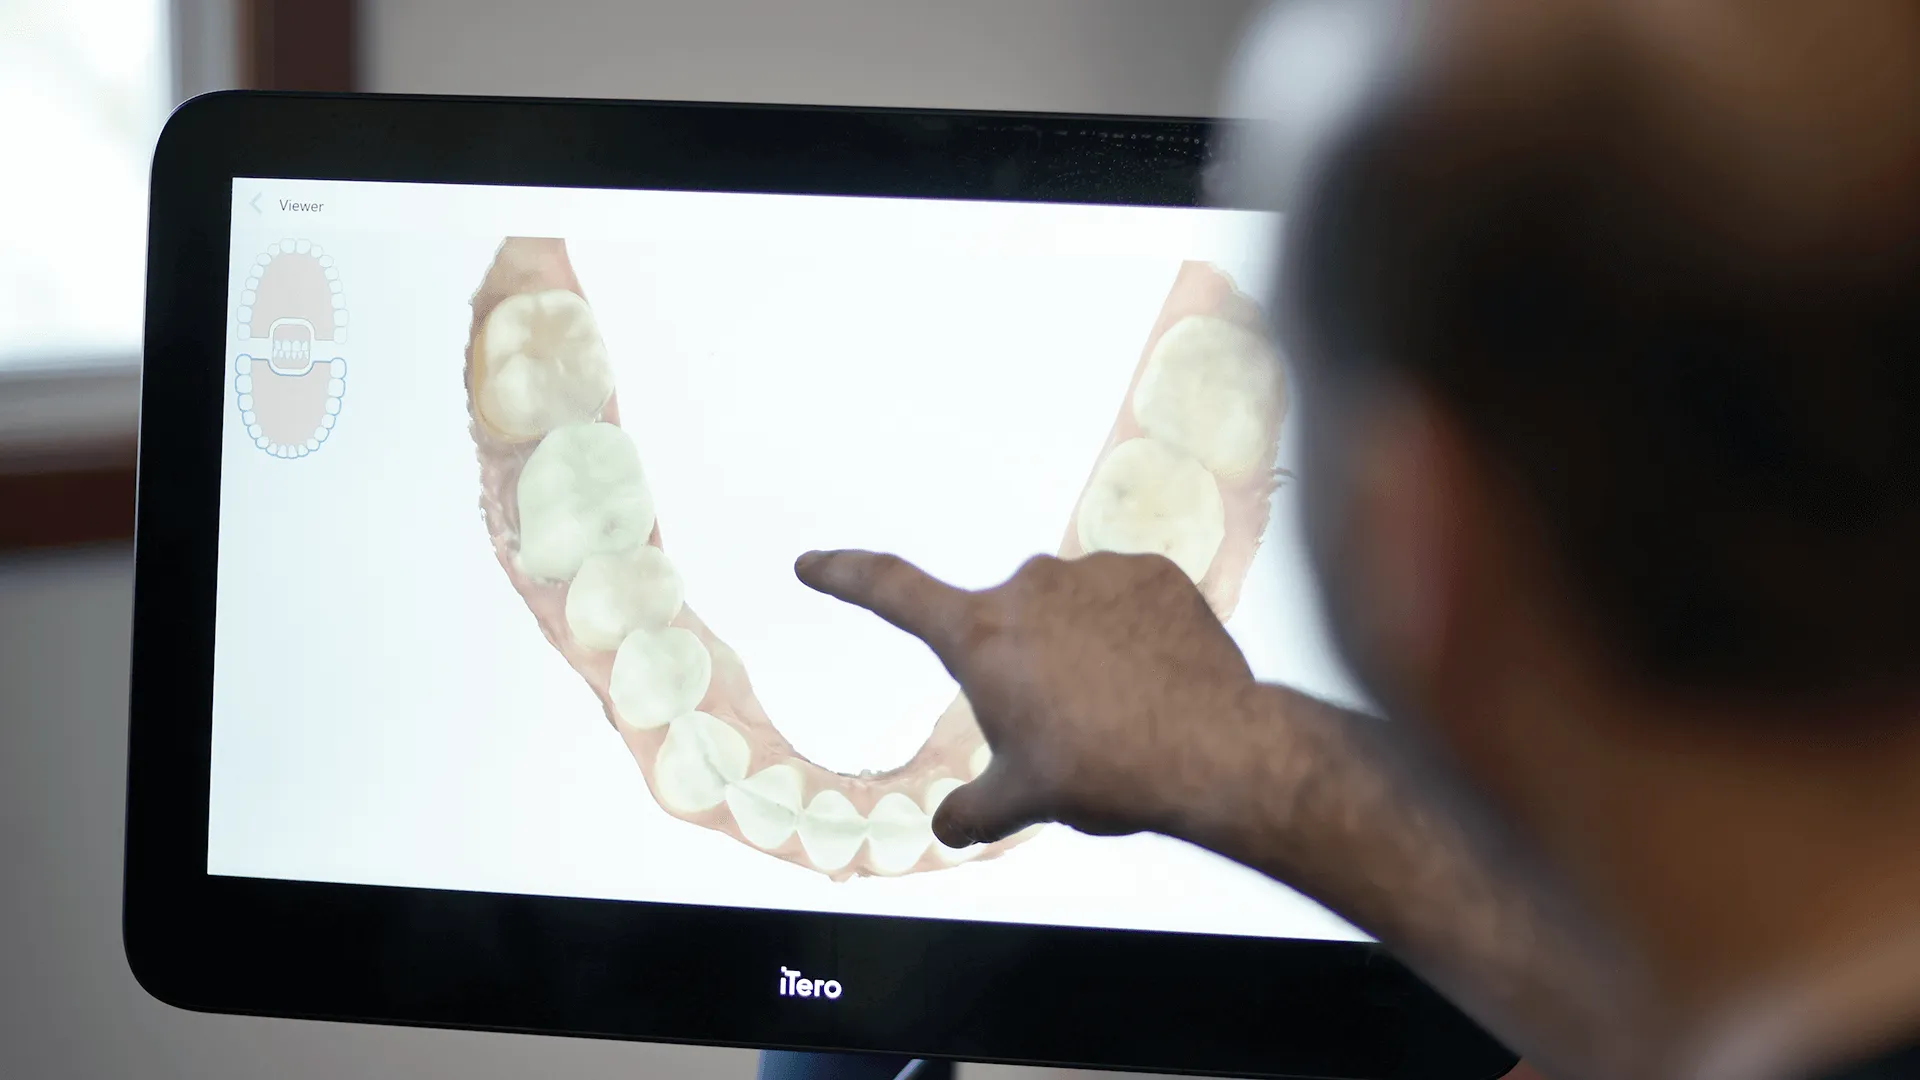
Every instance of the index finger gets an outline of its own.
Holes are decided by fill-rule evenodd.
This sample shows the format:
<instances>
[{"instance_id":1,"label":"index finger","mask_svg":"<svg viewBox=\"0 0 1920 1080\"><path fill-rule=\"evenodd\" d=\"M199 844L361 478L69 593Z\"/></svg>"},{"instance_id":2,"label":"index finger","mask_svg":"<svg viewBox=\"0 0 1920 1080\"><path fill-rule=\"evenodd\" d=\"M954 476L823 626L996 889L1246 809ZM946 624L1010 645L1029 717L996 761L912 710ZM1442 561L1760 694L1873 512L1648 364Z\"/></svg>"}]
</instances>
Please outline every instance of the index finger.
<instances>
[{"instance_id":1,"label":"index finger","mask_svg":"<svg viewBox=\"0 0 1920 1080\"><path fill-rule=\"evenodd\" d=\"M795 561L795 572L803 583L820 592L868 610L894 626L922 640L951 668L954 650L969 636L969 628L977 615L975 594L938 580L896 555L854 550L808 552Z\"/></svg>"}]
</instances>

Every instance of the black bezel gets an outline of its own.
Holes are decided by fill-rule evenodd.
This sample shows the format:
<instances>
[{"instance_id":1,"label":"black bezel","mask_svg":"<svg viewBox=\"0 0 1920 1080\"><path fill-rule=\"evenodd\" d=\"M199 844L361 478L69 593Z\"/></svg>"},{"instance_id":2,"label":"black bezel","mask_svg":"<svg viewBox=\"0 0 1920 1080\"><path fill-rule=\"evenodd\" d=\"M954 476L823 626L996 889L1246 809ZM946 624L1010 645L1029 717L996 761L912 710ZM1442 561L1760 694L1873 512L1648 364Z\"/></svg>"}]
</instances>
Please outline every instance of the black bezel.
<instances>
[{"instance_id":1,"label":"black bezel","mask_svg":"<svg viewBox=\"0 0 1920 1080\"><path fill-rule=\"evenodd\" d=\"M216 877L206 873L216 553L232 177L240 176L1182 205L1200 204L1209 124L1195 120L827 108L230 92L194 99L168 122L154 156L139 467L124 932L128 961L141 984L163 1002L205 1011L762 1047L861 1050L969 1060L1246 1075L1473 1080L1504 1074L1516 1059L1375 946L701 907ZM778 964L834 973L849 990L829 1008L775 996Z\"/></svg>"}]
</instances>

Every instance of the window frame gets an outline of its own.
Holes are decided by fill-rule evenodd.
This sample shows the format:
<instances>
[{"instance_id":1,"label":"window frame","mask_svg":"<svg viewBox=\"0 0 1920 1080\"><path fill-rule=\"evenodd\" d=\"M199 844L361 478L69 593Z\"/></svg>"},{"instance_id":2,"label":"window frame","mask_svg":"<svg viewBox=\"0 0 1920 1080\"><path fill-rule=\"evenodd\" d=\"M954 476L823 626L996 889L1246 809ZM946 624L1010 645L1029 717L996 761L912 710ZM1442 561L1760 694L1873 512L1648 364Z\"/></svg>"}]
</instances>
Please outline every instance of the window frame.
<instances>
[{"instance_id":1,"label":"window frame","mask_svg":"<svg viewBox=\"0 0 1920 1080\"><path fill-rule=\"evenodd\" d=\"M77 355L55 365L0 371L0 505L10 508L0 519L0 553L132 540L141 358L137 351L129 354ZM349 91L360 89L358 0L171 0L168 6L172 107L210 91L231 88Z\"/></svg>"}]
</instances>

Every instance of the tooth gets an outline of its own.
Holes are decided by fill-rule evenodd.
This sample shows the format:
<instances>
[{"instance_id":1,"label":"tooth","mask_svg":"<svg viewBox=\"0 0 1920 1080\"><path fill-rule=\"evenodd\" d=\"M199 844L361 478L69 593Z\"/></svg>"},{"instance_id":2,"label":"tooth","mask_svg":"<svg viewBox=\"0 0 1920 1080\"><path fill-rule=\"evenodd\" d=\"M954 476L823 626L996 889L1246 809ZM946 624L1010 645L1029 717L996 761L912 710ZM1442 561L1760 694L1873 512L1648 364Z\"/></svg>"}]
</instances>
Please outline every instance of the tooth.
<instances>
[{"instance_id":1,"label":"tooth","mask_svg":"<svg viewBox=\"0 0 1920 1080\"><path fill-rule=\"evenodd\" d=\"M750 760L750 748L744 736L719 718L703 712L689 712L672 721L656 758L653 789L663 805L674 812L691 813L712 809L725 799L728 786L743 779Z\"/></svg>"},{"instance_id":2,"label":"tooth","mask_svg":"<svg viewBox=\"0 0 1920 1080\"><path fill-rule=\"evenodd\" d=\"M330 291L337 294L343 291L343 284L336 279L329 279L329 283Z\"/></svg>"},{"instance_id":3,"label":"tooth","mask_svg":"<svg viewBox=\"0 0 1920 1080\"><path fill-rule=\"evenodd\" d=\"M1133 397L1134 416L1145 433L1189 454L1213 472L1226 477L1248 472L1263 464L1271 468L1273 420L1282 403L1282 374L1277 356L1257 334L1235 323L1213 316L1189 316L1164 333L1148 359Z\"/></svg>"},{"instance_id":4,"label":"tooth","mask_svg":"<svg viewBox=\"0 0 1920 1080\"><path fill-rule=\"evenodd\" d=\"M257 265L264 267L268 266L272 261L273 256L269 253L261 253L256 260Z\"/></svg>"},{"instance_id":5,"label":"tooth","mask_svg":"<svg viewBox=\"0 0 1920 1080\"><path fill-rule=\"evenodd\" d=\"M262 449L266 449L269 444L267 439L263 436L256 436L255 438L256 446Z\"/></svg>"},{"instance_id":6,"label":"tooth","mask_svg":"<svg viewBox=\"0 0 1920 1080\"><path fill-rule=\"evenodd\" d=\"M608 692L620 721L635 730L655 729L694 709L706 695L711 681L712 667L711 656L695 634L682 628L671 628L633 631L619 646L613 662Z\"/></svg>"},{"instance_id":7,"label":"tooth","mask_svg":"<svg viewBox=\"0 0 1920 1080\"><path fill-rule=\"evenodd\" d=\"M289 254L296 253L298 246L298 241L293 238L286 238L281 241L279 248L281 252Z\"/></svg>"},{"instance_id":8,"label":"tooth","mask_svg":"<svg viewBox=\"0 0 1920 1080\"><path fill-rule=\"evenodd\" d=\"M310 252L311 245L310 241L302 239L298 241L296 251L303 254Z\"/></svg>"},{"instance_id":9,"label":"tooth","mask_svg":"<svg viewBox=\"0 0 1920 1080\"><path fill-rule=\"evenodd\" d=\"M259 424L253 423L248 428L249 435L257 439L262 437L262 429Z\"/></svg>"},{"instance_id":10,"label":"tooth","mask_svg":"<svg viewBox=\"0 0 1920 1080\"><path fill-rule=\"evenodd\" d=\"M752 776L731 785L726 789L725 800L745 839L761 848L771 850L784 844L797 828L801 812L803 784L800 772L788 764L775 764Z\"/></svg>"},{"instance_id":11,"label":"tooth","mask_svg":"<svg viewBox=\"0 0 1920 1080\"><path fill-rule=\"evenodd\" d=\"M837 791L829 789L819 792L801 815L797 829L803 848L816 867L829 872L839 870L851 861L867 837L866 820L846 797Z\"/></svg>"},{"instance_id":12,"label":"tooth","mask_svg":"<svg viewBox=\"0 0 1920 1080\"><path fill-rule=\"evenodd\" d=\"M646 543L654 526L654 504L635 447L622 429L611 424L591 423L557 428L545 437L529 457L517 483L520 535L518 566L531 577L547 580L571 580L588 554L631 550ZM329 412L338 412L338 402L328 401Z\"/></svg>"},{"instance_id":13,"label":"tooth","mask_svg":"<svg viewBox=\"0 0 1920 1080\"><path fill-rule=\"evenodd\" d=\"M873 868L882 874L895 875L904 873L917 863L933 840L928 815L910 796L894 791L878 800L869 815L868 848Z\"/></svg>"},{"instance_id":14,"label":"tooth","mask_svg":"<svg viewBox=\"0 0 1920 1080\"><path fill-rule=\"evenodd\" d=\"M349 324L349 312L343 308L333 312L333 321L336 327L343 327Z\"/></svg>"},{"instance_id":15,"label":"tooth","mask_svg":"<svg viewBox=\"0 0 1920 1080\"><path fill-rule=\"evenodd\" d=\"M313 437L317 442L324 442L330 434L329 429L324 425L316 427Z\"/></svg>"},{"instance_id":16,"label":"tooth","mask_svg":"<svg viewBox=\"0 0 1920 1080\"><path fill-rule=\"evenodd\" d=\"M332 397L337 397L341 396L344 390L344 385L342 380L338 379L330 379L327 386L327 394Z\"/></svg>"},{"instance_id":17,"label":"tooth","mask_svg":"<svg viewBox=\"0 0 1920 1080\"><path fill-rule=\"evenodd\" d=\"M256 291L250 287L241 291L240 298L241 305L249 307L254 304L256 297Z\"/></svg>"},{"instance_id":18,"label":"tooth","mask_svg":"<svg viewBox=\"0 0 1920 1080\"><path fill-rule=\"evenodd\" d=\"M324 251L320 245L316 244L312 244L309 253L317 259L323 259Z\"/></svg>"},{"instance_id":19,"label":"tooth","mask_svg":"<svg viewBox=\"0 0 1920 1080\"><path fill-rule=\"evenodd\" d=\"M250 326L252 317L252 311L250 306L240 306L236 312L236 318L238 322L244 326Z\"/></svg>"},{"instance_id":20,"label":"tooth","mask_svg":"<svg viewBox=\"0 0 1920 1080\"><path fill-rule=\"evenodd\" d=\"M249 376L253 365L253 358L246 355L238 355L235 361L235 370L238 375L245 376Z\"/></svg>"},{"instance_id":21,"label":"tooth","mask_svg":"<svg viewBox=\"0 0 1920 1080\"><path fill-rule=\"evenodd\" d=\"M937 780L930 784L924 799L924 809L930 821L941 803L955 790L964 785L959 779L949 777ZM977 845L958 848L949 847L935 837L932 846L938 857L950 864L969 860L977 856L982 849Z\"/></svg>"},{"instance_id":22,"label":"tooth","mask_svg":"<svg viewBox=\"0 0 1920 1080\"><path fill-rule=\"evenodd\" d=\"M566 621L575 640L591 649L616 650L629 634L642 628L664 628L679 613L684 601L683 583L666 555L658 548L647 543L629 552L593 554L584 560L568 588L565 604Z\"/></svg>"},{"instance_id":23,"label":"tooth","mask_svg":"<svg viewBox=\"0 0 1920 1080\"><path fill-rule=\"evenodd\" d=\"M318 440L310 437L303 446L309 452L315 451L319 448L319 444Z\"/></svg>"},{"instance_id":24,"label":"tooth","mask_svg":"<svg viewBox=\"0 0 1920 1080\"><path fill-rule=\"evenodd\" d=\"M335 328L334 341L336 345L344 345L347 341L347 331L345 326Z\"/></svg>"},{"instance_id":25,"label":"tooth","mask_svg":"<svg viewBox=\"0 0 1920 1080\"><path fill-rule=\"evenodd\" d=\"M334 415L324 415L321 421L323 427L331 429L335 424L337 419Z\"/></svg>"},{"instance_id":26,"label":"tooth","mask_svg":"<svg viewBox=\"0 0 1920 1080\"><path fill-rule=\"evenodd\" d=\"M335 294L332 298L332 307L336 309L344 307L345 303L343 295L339 294Z\"/></svg>"},{"instance_id":27,"label":"tooth","mask_svg":"<svg viewBox=\"0 0 1920 1080\"><path fill-rule=\"evenodd\" d=\"M238 396L238 406L245 412L250 412L254 406L251 393L243 393Z\"/></svg>"},{"instance_id":28,"label":"tooth","mask_svg":"<svg viewBox=\"0 0 1920 1080\"><path fill-rule=\"evenodd\" d=\"M241 374L236 377L235 384L235 388L238 393L245 394L251 394L252 382L250 374Z\"/></svg>"},{"instance_id":29,"label":"tooth","mask_svg":"<svg viewBox=\"0 0 1920 1080\"><path fill-rule=\"evenodd\" d=\"M991 762L992 754L990 747L984 742L970 755L969 764L971 775L975 778L979 777L986 769Z\"/></svg>"},{"instance_id":30,"label":"tooth","mask_svg":"<svg viewBox=\"0 0 1920 1080\"><path fill-rule=\"evenodd\" d=\"M1216 478L1195 458L1155 438L1135 438L1119 444L1099 463L1077 515L1078 538L1086 552L1160 553L1172 560L1195 582L1204 577L1225 536L1224 506Z\"/></svg>"},{"instance_id":31,"label":"tooth","mask_svg":"<svg viewBox=\"0 0 1920 1080\"><path fill-rule=\"evenodd\" d=\"M242 422L250 428L256 424L257 420L256 414L250 409L250 402L246 402L243 398L243 405Z\"/></svg>"},{"instance_id":32,"label":"tooth","mask_svg":"<svg viewBox=\"0 0 1920 1080\"><path fill-rule=\"evenodd\" d=\"M330 361L330 375L334 378L343 379L346 373L346 362L344 359L336 358Z\"/></svg>"},{"instance_id":33,"label":"tooth","mask_svg":"<svg viewBox=\"0 0 1920 1080\"><path fill-rule=\"evenodd\" d=\"M322 256L319 261L321 266L328 269L332 268L334 264L334 259L330 256Z\"/></svg>"},{"instance_id":34,"label":"tooth","mask_svg":"<svg viewBox=\"0 0 1920 1080\"><path fill-rule=\"evenodd\" d=\"M561 288L513 296L499 304L485 322L476 382L476 407L485 421L507 438L534 439L559 426L596 418L613 392L613 377L606 350L591 309L580 295Z\"/></svg>"}]
</instances>

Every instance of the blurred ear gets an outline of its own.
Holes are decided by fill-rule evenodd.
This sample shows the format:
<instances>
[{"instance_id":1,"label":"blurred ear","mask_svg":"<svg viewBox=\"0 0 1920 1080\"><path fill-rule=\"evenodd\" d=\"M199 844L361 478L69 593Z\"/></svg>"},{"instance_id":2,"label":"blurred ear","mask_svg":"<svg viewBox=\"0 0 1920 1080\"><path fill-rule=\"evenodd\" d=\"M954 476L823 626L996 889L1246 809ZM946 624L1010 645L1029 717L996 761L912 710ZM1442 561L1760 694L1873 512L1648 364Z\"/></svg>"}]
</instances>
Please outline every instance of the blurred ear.
<instances>
[{"instance_id":1,"label":"blurred ear","mask_svg":"<svg viewBox=\"0 0 1920 1080\"><path fill-rule=\"evenodd\" d=\"M1467 462L1448 422L1424 393L1408 387L1372 387L1346 392L1338 442L1321 461L1339 477L1333 499L1322 500L1320 512L1331 514L1318 531L1319 564L1328 586L1344 651L1373 694L1389 711L1431 717L1465 616L1467 544L1462 488Z\"/></svg>"}]
</instances>

